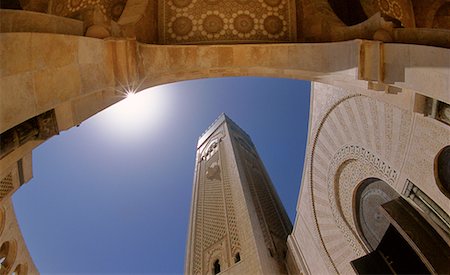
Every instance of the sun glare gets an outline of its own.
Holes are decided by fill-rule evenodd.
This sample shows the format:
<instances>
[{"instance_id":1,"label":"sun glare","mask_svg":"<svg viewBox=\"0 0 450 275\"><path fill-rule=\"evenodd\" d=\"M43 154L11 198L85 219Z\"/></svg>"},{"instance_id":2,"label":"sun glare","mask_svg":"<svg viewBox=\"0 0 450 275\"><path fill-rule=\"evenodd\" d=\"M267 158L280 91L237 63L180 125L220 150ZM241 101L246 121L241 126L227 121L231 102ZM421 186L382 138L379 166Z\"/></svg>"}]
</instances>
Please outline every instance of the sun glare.
<instances>
[{"instance_id":1,"label":"sun glare","mask_svg":"<svg viewBox=\"0 0 450 275\"><path fill-rule=\"evenodd\" d=\"M136 93L134 90L129 90L124 93L124 99L103 111L98 116L98 122L102 124L102 128L109 132L112 130L115 136L119 136L126 137L139 135L143 132L152 131L157 132L157 127L163 123L164 123L164 118L167 114L168 108L169 96L167 92L167 87L163 86L151 88Z\"/></svg>"},{"instance_id":2,"label":"sun glare","mask_svg":"<svg viewBox=\"0 0 450 275\"><path fill-rule=\"evenodd\" d=\"M126 94L126 99L132 99L136 94L136 92L134 91L127 91Z\"/></svg>"}]
</instances>

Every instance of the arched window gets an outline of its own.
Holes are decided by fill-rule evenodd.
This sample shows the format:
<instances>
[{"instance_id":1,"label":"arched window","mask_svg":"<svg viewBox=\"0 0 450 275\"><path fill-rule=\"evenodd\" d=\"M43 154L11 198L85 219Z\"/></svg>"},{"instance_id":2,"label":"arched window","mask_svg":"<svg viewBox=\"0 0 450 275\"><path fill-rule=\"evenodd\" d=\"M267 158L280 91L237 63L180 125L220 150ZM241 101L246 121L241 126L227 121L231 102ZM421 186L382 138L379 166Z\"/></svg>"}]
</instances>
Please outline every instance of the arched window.
<instances>
[{"instance_id":1,"label":"arched window","mask_svg":"<svg viewBox=\"0 0 450 275\"><path fill-rule=\"evenodd\" d=\"M4 242L0 248L0 270L2 271L6 270L8 266L6 265L8 264L6 260L7 257L9 252L9 242Z\"/></svg>"},{"instance_id":2,"label":"arched window","mask_svg":"<svg viewBox=\"0 0 450 275\"><path fill-rule=\"evenodd\" d=\"M8 273L12 266L14 262L15 258L15 249L14 242L12 243L8 241L6 241L1 245L0 250L0 274L4 274Z\"/></svg>"},{"instance_id":3,"label":"arched window","mask_svg":"<svg viewBox=\"0 0 450 275\"><path fill-rule=\"evenodd\" d=\"M450 145L445 147L438 153L438 154L435 160L435 178L438 186L441 191L449 198L450 198Z\"/></svg>"},{"instance_id":4,"label":"arched window","mask_svg":"<svg viewBox=\"0 0 450 275\"><path fill-rule=\"evenodd\" d=\"M26 275L27 273L27 265L25 264L19 264L15 269L13 273L10 275Z\"/></svg>"},{"instance_id":5,"label":"arched window","mask_svg":"<svg viewBox=\"0 0 450 275\"><path fill-rule=\"evenodd\" d=\"M240 254L238 251L235 255L234 260L235 264L236 263L240 262L241 259Z\"/></svg>"},{"instance_id":6,"label":"arched window","mask_svg":"<svg viewBox=\"0 0 450 275\"><path fill-rule=\"evenodd\" d=\"M380 242L389 226L389 222L381 211L381 205L398 197L399 195L396 191L385 182L383 180L375 178L368 178L363 181L356 190L355 199L355 208L356 213L355 217L358 230L362 239L369 249L371 251L375 250Z\"/></svg>"},{"instance_id":7,"label":"arched window","mask_svg":"<svg viewBox=\"0 0 450 275\"><path fill-rule=\"evenodd\" d=\"M221 269L219 260L218 259L214 262L213 267L213 274L217 274L220 273Z\"/></svg>"}]
</instances>

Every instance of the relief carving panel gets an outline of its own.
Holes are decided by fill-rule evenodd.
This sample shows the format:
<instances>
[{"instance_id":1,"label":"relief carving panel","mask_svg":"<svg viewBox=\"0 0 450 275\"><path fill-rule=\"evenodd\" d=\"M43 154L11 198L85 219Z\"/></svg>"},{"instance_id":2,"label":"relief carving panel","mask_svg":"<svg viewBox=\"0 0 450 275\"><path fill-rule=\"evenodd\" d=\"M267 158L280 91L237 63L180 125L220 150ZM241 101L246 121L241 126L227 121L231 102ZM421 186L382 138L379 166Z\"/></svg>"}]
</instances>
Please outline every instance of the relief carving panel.
<instances>
[{"instance_id":1,"label":"relief carving panel","mask_svg":"<svg viewBox=\"0 0 450 275\"><path fill-rule=\"evenodd\" d=\"M160 0L160 21L159 23L161 42L165 44L187 44L191 43L224 42L234 43L239 42L254 42L258 41L263 42L287 42L295 40L295 9L292 0L198 0Z\"/></svg>"},{"instance_id":2,"label":"relief carving panel","mask_svg":"<svg viewBox=\"0 0 450 275\"><path fill-rule=\"evenodd\" d=\"M51 2L50 9L50 13L55 15L73 18L77 18L83 13L90 10L97 9L105 16L110 19L117 21L122 13L124 8L126 4L126 0L60 0Z\"/></svg>"}]
</instances>

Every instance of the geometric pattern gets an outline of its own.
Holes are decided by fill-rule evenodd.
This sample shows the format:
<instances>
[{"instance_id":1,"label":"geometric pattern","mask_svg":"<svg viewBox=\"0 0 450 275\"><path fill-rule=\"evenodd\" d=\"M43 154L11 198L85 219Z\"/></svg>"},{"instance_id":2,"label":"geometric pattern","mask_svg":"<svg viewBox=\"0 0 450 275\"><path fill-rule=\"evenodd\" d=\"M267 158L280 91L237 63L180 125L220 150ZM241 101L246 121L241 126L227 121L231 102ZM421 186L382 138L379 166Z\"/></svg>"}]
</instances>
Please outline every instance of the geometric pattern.
<instances>
[{"instance_id":1,"label":"geometric pattern","mask_svg":"<svg viewBox=\"0 0 450 275\"><path fill-rule=\"evenodd\" d=\"M235 137L236 142L239 146L237 151L240 159L244 165L244 173L246 177L254 205L266 245L270 252L274 256L283 257L284 247L284 241L282 245L274 240L284 240L291 231L291 226L283 219L284 213L283 209L276 197L276 194L267 178L264 174L264 169L258 160L258 156L252 148L243 138Z\"/></svg>"},{"instance_id":2,"label":"geometric pattern","mask_svg":"<svg viewBox=\"0 0 450 275\"><path fill-rule=\"evenodd\" d=\"M202 274L207 273L208 267L212 266L211 261L215 260L217 256L221 257L222 264L228 260L224 255L227 255L226 247L230 247L231 256L240 251L240 244L237 229L233 199L231 195L231 189L227 166L224 160L221 156L222 143L220 139L211 142L199 164L197 187L197 199L193 214L193 221L195 228L193 243L193 253L192 272L195 274Z\"/></svg>"},{"instance_id":3,"label":"geometric pattern","mask_svg":"<svg viewBox=\"0 0 450 275\"><path fill-rule=\"evenodd\" d=\"M10 191L14 189L13 182L12 174L10 172L7 176L0 181L0 199L4 198L4 197L10 193Z\"/></svg>"},{"instance_id":4,"label":"geometric pattern","mask_svg":"<svg viewBox=\"0 0 450 275\"><path fill-rule=\"evenodd\" d=\"M390 105L361 95L351 95L339 101L332 106L328 110L316 124L317 128L312 132L314 138L311 142L312 147L309 156L308 172L309 176L309 188L316 242L322 245L320 251L327 262L331 272L344 274L353 272L349 262L363 254L366 248L357 234L354 222L352 218L354 206L352 196L356 187L363 180L368 177L373 177L381 179L392 186L398 181L398 176L408 144L408 138L412 123L412 116L406 112Z\"/></svg>"},{"instance_id":5,"label":"geometric pattern","mask_svg":"<svg viewBox=\"0 0 450 275\"><path fill-rule=\"evenodd\" d=\"M82 13L91 9L96 8L102 12L107 18L116 21L118 20L125 6L127 0L60 0L56 1L53 1L50 8L50 13L55 15L73 18L79 17Z\"/></svg>"},{"instance_id":6,"label":"geometric pattern","mask_svg":"<svg viewBox=\"0 0 450 275\"><path fill-rule=\"evenodd\" d=\"M216 43L221 42L239 42L264 41L268 42L283 41L293 41L294 39L290 36L289 27L293 23L290 17L290 10L294 7L290 7L291 0L160 0L160 20L159 22L161 43L166 44L195 43L213 41Z\"/></svg>"},{"instance_id":7,"label":"geometric pattern","mask_svg":"<svg viewBox=\"0 0 450 275\"><path fill-rule=\"evenodd\" d=\"M389 16L398 20L402 23L403 27L415 27L415 21L412 6L411 0L378 0L377 2L381 13L385 15Z\"/></svg>"}]
</instances>

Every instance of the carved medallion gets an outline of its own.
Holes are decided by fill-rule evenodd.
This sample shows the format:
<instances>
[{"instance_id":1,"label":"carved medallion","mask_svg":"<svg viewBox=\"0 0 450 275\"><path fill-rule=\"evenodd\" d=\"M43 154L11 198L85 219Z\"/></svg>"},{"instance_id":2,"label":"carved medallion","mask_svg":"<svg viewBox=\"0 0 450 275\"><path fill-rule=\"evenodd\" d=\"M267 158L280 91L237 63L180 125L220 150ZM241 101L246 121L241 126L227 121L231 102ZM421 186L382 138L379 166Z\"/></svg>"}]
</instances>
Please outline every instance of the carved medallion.
<instances>
[{"instance_id":1,"label":"carved medallion","mask_svg":"<svg viewBox=\"0 0 450 275\"><path fill-rule=\"evenodd\" d=\"M272 15L267 17L266 17L263 23L264 27L265 30L270 34L274 35L279 33L282 32L283 28L283 21L278 17L274 15Z\"/></svg>"},{"instance_id":2,"label":"carved medallion","mask_svg":"<svg viewBox=\"0 0 450 275\"><path fill-rule=\"evenodd\" d=\"M183 16L175 19L172 26L173 30L174 33L179 36L184 36L190 33L193 27L192 22L188 17Z\"/></svg>"},{"instance_id":3,"label":"carved medallion","mask_svg":"<svg viewBox=\"0 0 450 275\"><path fill-rule=\"evenodd\" d=\"M252 31L254 27L254 19L249 15L245 14L241 14L236 17L233 22L233 25L236 30L242 33L248 33Z\"/></svg>"},{"instance_id":4,"label":"carved medallion","mask_svg":"<svg viewBox=\"0 0 450 275\"><path fill-rule=\"evenodd\" d=\"M161 0L164 5L161 10L162 13L159 22L162 32L164 32L162 43L183 43L188 42L223 41L234 41L238 42L253 41L290 41L294 32L289 32L288 27L292 22L292 14L286 0ZM185 35L180 36L176 28L175 20L181 17L188 17L191 21L192 29L188 33L188 29L183 28Z\"/></svg>"},{"instance_id":5,"label":"carved medallion","mask_svg":"<svg viewBox=\"0 0 450 275\"><path fill-rule=\"evenodd\" d=\"M224 23L221 17L217 15L212 14L212 15L205 16L207 17L203 20L203 27L206 32L214 34L219 32L223 29L224 25Z\"/></svg>"}]
</instances>

